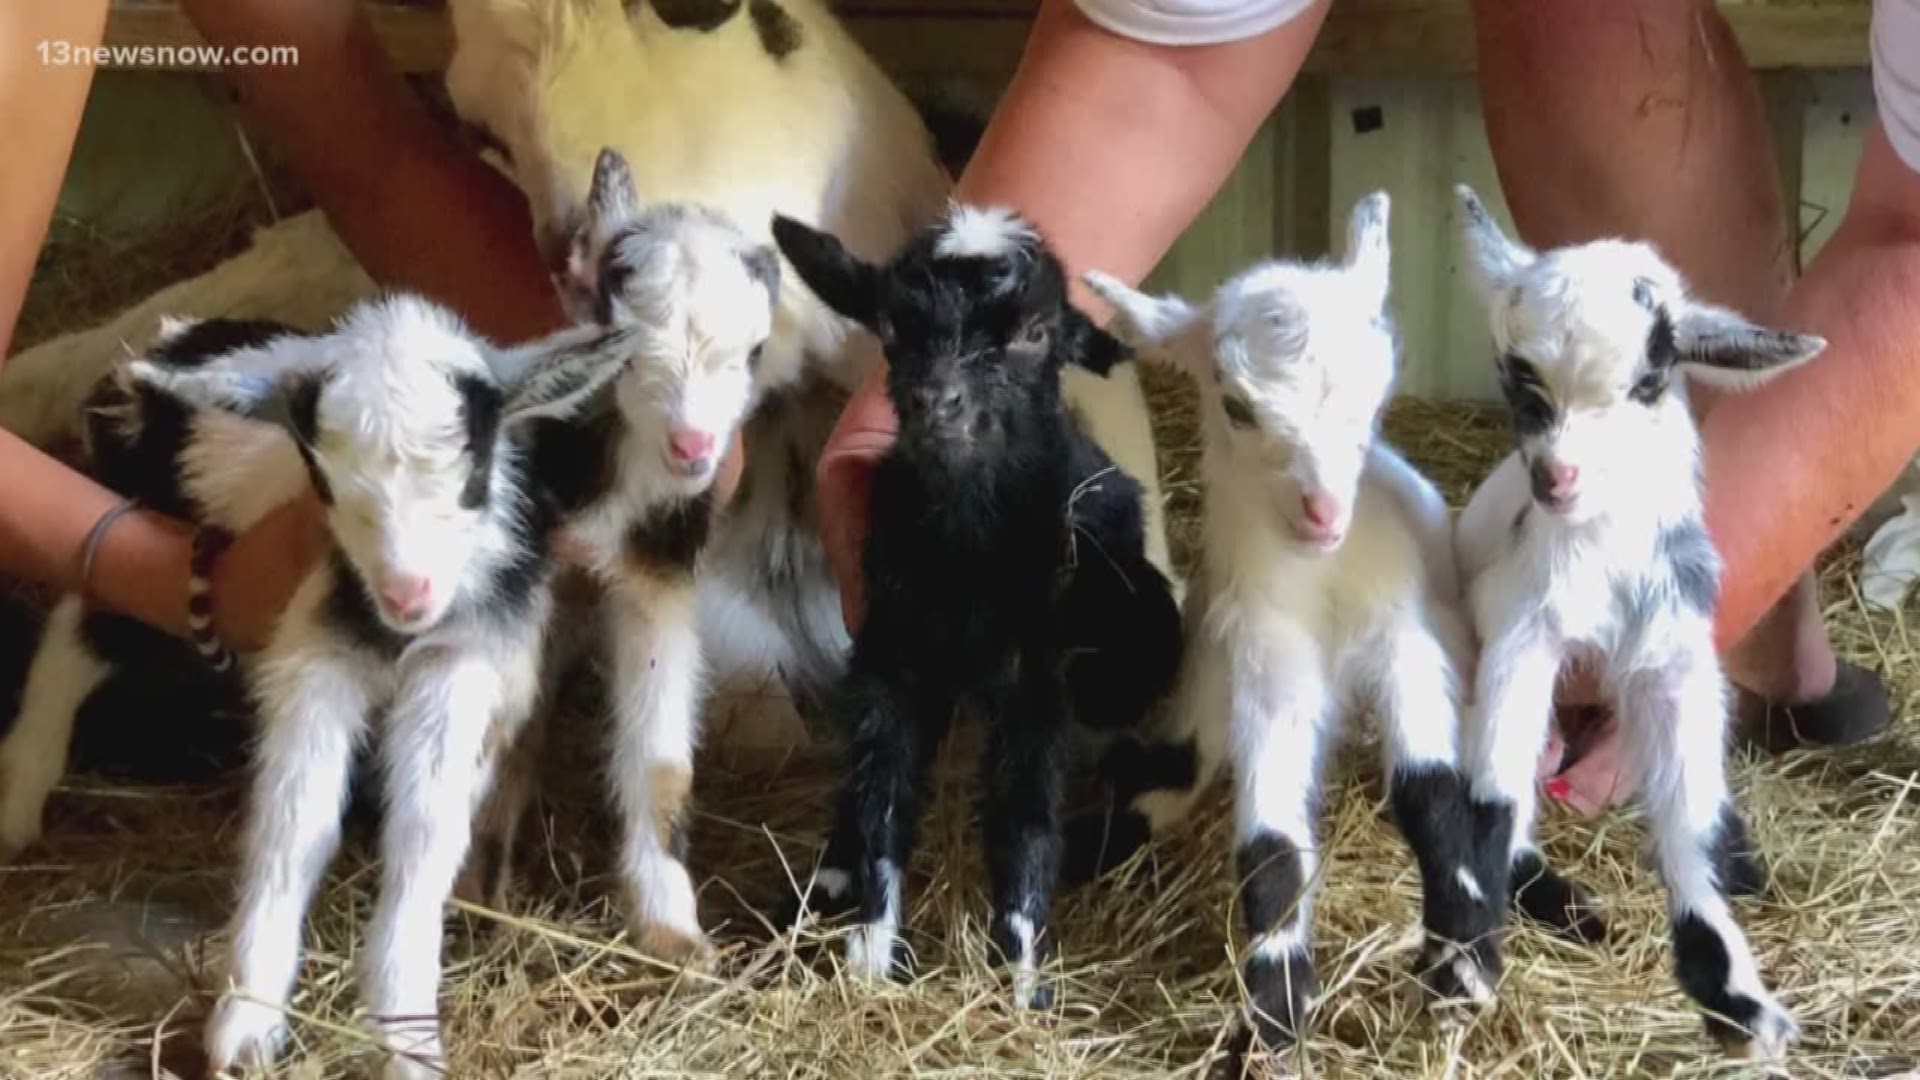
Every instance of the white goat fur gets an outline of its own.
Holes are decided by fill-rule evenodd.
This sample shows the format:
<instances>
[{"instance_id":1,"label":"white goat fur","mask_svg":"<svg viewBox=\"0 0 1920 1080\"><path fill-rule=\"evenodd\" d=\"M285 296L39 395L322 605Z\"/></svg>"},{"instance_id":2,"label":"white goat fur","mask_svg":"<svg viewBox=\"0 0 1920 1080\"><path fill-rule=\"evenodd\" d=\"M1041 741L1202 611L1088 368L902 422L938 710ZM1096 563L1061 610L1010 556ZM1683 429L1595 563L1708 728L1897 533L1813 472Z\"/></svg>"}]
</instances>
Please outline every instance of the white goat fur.
<instances>
[{"instance_id":1,"label":"white goat fur","mask_svg":"<svg viewBox=\"0 0 1920 1080\"><path fill-rule=\"evenodd\" d=\"M1728 1037L1738 1052L1772 1056L1795 1038L1795 1023L1766 990L1727 901L1713 849L1728 840L1732 810L1724 769L1726 688L1713 640L1713 609L1720 568L1702 524L1700 448L1682 379L1728 389L1749 387L1818 353L1820 339L1765 331L1688 295L1678 275L1649 244L1605 240L1537 254L1504 236L1470 190L1460 193L1469 263L1488 306L1494 343L1504 367L1518 361L1539 377L1537 390L1515 382L1507 391L1519 408L1543 410L1537 432L1517 420L1519 445L1476 490L1457 526L1462 575L1482 648L1468 748L1476 803L1512 806L1510 863L1537 856L1530 831L1536 808L1536 763L1547 735L1555 681L1564 664L1577 660L1593 664L1616 707L1647 804L1653 845L1676 924L1686 917L1705 923L1726 953L1726 995L1746 998L1755 1012L1745 1032ZM1559 463L1577 468L1577 493L1559 509L1535 493L1548 481L1530 478L1530 463ZM1664 332L1670 357L1654 356Z\"/></svg>"},{"instance_id":2,"label":"white goat fur","mask_svg":"<svg viewBox=\"0 0 1920 1080\"><path fill-rule=\"evenodd\" d=\"M1115 333L1186 370L1200 390L1206 488L1201 563L1186 594L1188 645L1176 699L1162 719L1166 743L1193 742L1199 767L1193 787L1146 792L1135 803L1156 835L1180 820L1224 756L1234 761L1238 845L1278 834L1299 851L1301 882L1315 874L1313 806L1322 751L1355 709L1374 709L1391 774L1456 770L1456 711L1473 655L1455 583L1450 512L1437 490L1375 435L1395 374L1396 344L1385 306L1389 289L1388 198L1377 192L1353 211L1344 265L1263 264L1227 280L1210 303L1197 309L1176 298L1149 298L1100 273L1087 282L1116 308ZM1253 956L1276 961L1305 955L1310 888L1283 922L1254 930ZM1334 538L1310 537L1301 531L1303 496L1315 493L1339 506ZM1463 990L1484 996L1487 984L1463 957L1454 971ZM1251 969L1248 982L1258 1008L1268 1006Z\"/></svg>"},{"instance_id":3,"label":"white goat fur","mask_svg":"<svg viewBox=\"0 0 1920 1080\"><path fill-rule=\"evenodd\" d=\"M306 445L329 490L328 525L353 582L323 561L299 586L266 649L246 666L262 725L244 837L240 903L234 917L230 988L209 1022L207 1045L214 1068L268 1064L285 1039L284 1007L297 973L305 910L337 845L354 748L373 738L384 778L383 874L363 967L363 987L391 1079L435 1076L441 1051L436 1017L442 909L467 853L472 819L489 792L495 763L534 711L550 597L540 568L516 596L501 589L527 551L525 481L509 428L534 417L565 415L618 374L617 349L558 364L503 362L450 313L419 300L399 298L361 305L324 336L279 338L183 369L134 360L124 376L170 393L196 406L180 465L186 485L213 524L238 532L307 488L310 474L287 431L299 422L248 419L300 378L323 376ZM462 504L477 462L468 453L467 401L456 378L497 386L495 364L526 373L505 395L481 506ZM427 577L431 599L424 614L390 614L371 597L395 573ZM57 607L41 649L56 668L86 655L77 637L78 599ZM20 725L5 747L9 758L22 731L70 722L79 697L24 703ZM342 624L331 599L339 589L363 591L383 629ZM593 335L569 330L548 343L585 345ZM7 791L9 832L20 787L10 771ZM64 733L51 760L55 775L66 754ZM390 655L367 636L394 635ZM168 323L162 343L191 324ZM54 750L39 737L27 749Z\"/></svg>"}]
</instances>

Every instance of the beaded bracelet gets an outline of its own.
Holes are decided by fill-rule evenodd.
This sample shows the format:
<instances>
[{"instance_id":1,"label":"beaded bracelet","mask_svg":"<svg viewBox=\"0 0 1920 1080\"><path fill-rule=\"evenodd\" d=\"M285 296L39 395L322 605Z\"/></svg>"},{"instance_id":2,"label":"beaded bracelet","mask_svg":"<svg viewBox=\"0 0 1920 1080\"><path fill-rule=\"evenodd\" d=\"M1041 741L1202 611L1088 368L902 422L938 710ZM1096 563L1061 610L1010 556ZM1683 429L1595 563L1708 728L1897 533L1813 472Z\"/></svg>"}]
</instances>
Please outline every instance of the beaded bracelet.
<instances>
[{"instance_id":1,"label":"beaded bracelet","mask_svg":"<svg viewBox=\"0 0 1920 1080\"><path fill-rule=\"evenodd\" d=\"M234 656L218 637L213 628L213 608L212 575L216 561L232 542L233 536L224 530L204 525L193 536L189 579L188 620L189 638L205 662L215 671L227 671L233 666Z\"/></svg>"}]
</instances>

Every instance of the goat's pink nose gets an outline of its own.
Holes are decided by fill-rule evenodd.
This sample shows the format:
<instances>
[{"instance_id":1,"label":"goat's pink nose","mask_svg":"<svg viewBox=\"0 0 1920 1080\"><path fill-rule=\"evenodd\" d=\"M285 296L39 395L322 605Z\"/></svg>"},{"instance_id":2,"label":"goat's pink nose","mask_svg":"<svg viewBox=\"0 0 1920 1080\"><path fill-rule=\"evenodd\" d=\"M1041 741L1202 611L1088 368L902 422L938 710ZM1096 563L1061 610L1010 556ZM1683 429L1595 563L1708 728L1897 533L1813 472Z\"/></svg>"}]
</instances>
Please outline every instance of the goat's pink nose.
<instances>
[{"instance_id":1,"label":"goat's pink nose","mask_svg":"<svg viewBox=\"0 0 1920 1080\"><path fill-rule=\"evenodd\" d=\"M713 434L698 429L676 428L669 431L669 445L674 456L679 459L692 461L702 459L710 455L717 441Z\"/></svg>"},{"instance_id":2,"label":"goat's pink nose","mask_svg":"<svg viewBox=\"0 0 1920 1080\"><path fill-rule=\"evenodd\" d=\"M1303 511L1307 522L1318 528L1331 529L1338 521L1341 508L1337 498L1323 491L1315 491L1302 496Z\"/></svg>"},{"instance_id":3,"label":"goat's pink nose","mask_svg":"<svg viewBox=\"0 0 1920 1080\"><path fill-rule=\"evenodd\" d=\"M381 590L381 599L389 609L401 615L413 615L426 607L431 597L431 581L423 576L401 575L387 579Z\"/></svg>"},{"instance_id":4,"label":"goat's pink nose","mask_svg":"<svg viewBox=\"0 0 1920 1080\"><path fill-rule=\"evenodd\" d=\"M1554 493L1564 493L1570 491L1578 480L1579 472L1578 467L1564 462L1554 461L1547 464L1548 478Z\"/></svg>"}]
</instances>

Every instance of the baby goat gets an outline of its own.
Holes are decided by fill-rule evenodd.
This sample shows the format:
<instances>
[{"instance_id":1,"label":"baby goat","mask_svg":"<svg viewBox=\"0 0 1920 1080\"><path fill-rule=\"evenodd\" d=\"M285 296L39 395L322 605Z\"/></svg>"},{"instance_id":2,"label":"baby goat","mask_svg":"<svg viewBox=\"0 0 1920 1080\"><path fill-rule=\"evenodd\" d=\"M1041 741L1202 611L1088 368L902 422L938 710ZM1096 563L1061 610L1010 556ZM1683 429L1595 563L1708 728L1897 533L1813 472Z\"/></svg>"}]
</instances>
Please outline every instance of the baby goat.
<instances>
[{"instance_id":1,"label":"baby goat","mask_svg":"<svg viewBox=\"0 0 1920 1080\"><path fill-rule=\"evenodd\" d=\"M379 754L385 810L381 839L382 882L365 959L365 991L394 1078L430 1075L440 1054L436 1003L443 904L466 855L472 818L488 789L494 763L533 710L549 599L548 512L524 477L521 444L530 420L565 416L619 374L627 356L618 335L595 329L566 332L541 344L539 355L507 365L448 312L420 300L396 298L358 306L327 333L314 337L214 322L173 329L147 358L131 362L117 383L122 408L106 421L119 459L144 458L156 495L200 521L238 531L309 484L326 505L332 554L300 584L267 649L248 667L262 726L245 834L240 904L234 918L231 986L210 1020L206 1044L215 1069L268 1063L285 1036L283 1009L296 975L305 910L336 847L354 748L371 737ZM511 386L496 380L496 362L525 371Z\"/></svg>"},{"instance_id":2,"label":"baby goat","mask_svg":"<svg viewBox=\"0 0 1920 1080\"><path fill-rule=\"evenodd\" d=\"M556 503L563 528L602 591L615 732L610 771L624 830L621 861L634 940L646 952L673 961L702 959L709 950L697 916L693 882L683 862L685 804L690 790L705 665L697 617L697 576L718 518L711 492L727 447L756 404L755 375L771 332L781 269L774 247L751 241L714 212L688 205L639 206L627 162L610 148L601 154L566 269L566 298L575 313L628 338L635 356L630 368L577 421L544 425L535 438L535 472ZM763 573L751 587L779 592Z\"/></svg>"},{"instance_id":3,"label":"baby goat","mask_svg":"<svg viewBox=\"0 0 1920 1080\"><path fill-rule=\"evenodd\" d=\"M1533 844L1535 763L1545 740L1557 675L1569 661L1590 663L1615 705L1641 774L1657 864L1669 893L1679 982L1707 1013L1707 1028L1737 1054L1776 1055L1796 1037L1796 1023L1767 991L1726 899L1731 886L1759 887L1744 822L1731 801L1724 772L1727 690L1714 646L1713 623L1722 566L1702 521L1700 448L1683 380L1723 390L1745 391L1813 357L1825 346L1820 338L1760 328L1733 312L1691 298L1679 274L1648 244L1606 239L1538 254L1506 238L1470 188L1458 188L1467 255L1488 306L1500 380L1515 431L1516 447L1477 490L1457 525L1461 570L1482 648L1469 746L1483 883L1551 925L1580 931L1582 897L1545 866Z\"/></svg>"},{"instance_id":4,"label":"baby goat","mask_svg":"<svg viewBox=\"0 0 1920 1080\"><path fill-rule=\"evenodd\" d=\"M1104 374L1120 357L1120 346L1067 304L1064 270L1032 227L1006 210L956 206L881 268L861 261L830 235L780 217L773 236L799 275L826 304L877 333L888 359L888 391L899 417L899 438L875 471L865 563L867 607L835 708L849 743L836 824L810 894L830 906L858 906L860 924L848 942L848 960L860 973L882 977L895 969L903 884L930 768L957 706L974 707L989 730L981 778L985 837L995 909L989 934L997 952L1013 968L1016 999L1024 1006L1048 999L1035 970L1052 948L1049 915L1059 856L1059 806L1069 717L1098 729L1130 729L1170 686L1180 650L1178 614L1167 579L1146 559L1138 488L1088 437L1062 401L1059 373L1070 363Z\"/></svg>"},{"instance_id":5,"label":"baby goat","mask_svg":"<svg viewBox=\"0 0 1920 1080\"><path fill-rule=\"evenodd\" d=\"M1361 710L1375 710L1383 726L1392 811L1419 863L1427 939L1418 963L1420 978L1438 996L1489 999L1495 975L1473 945L1496 922L1492 888L1475 875L1466 784L1456 759L1457 712L1473 653L1455 582L1449 509L1435 488L1376 437L1377 419L1393 385L1396 345L1385 307L1389 291L1388 196L1378 192L1359 201L1351 216L1345 265L1262 264L1226 282L1206 307L1141 294L1096 271L1087 283L1116 308L1116 333L1189 373L1201 392L1206 477L1202 561L1185 597L1188 647L1173 705L1134 765L1132 798L1107 831L1108 851L1074 854L1088 868L1112 865L1182 818L1224 755L1233 759L1241 898L1252 947L1244 970L1258 1030L1271 1046L1295 1039L1319 990L1310 951L1310 885L1315 873L1314 809L1323 745ZM1077 843L1099 839L1099 828L1076 828Z\"/></svg>"}]
</instances>

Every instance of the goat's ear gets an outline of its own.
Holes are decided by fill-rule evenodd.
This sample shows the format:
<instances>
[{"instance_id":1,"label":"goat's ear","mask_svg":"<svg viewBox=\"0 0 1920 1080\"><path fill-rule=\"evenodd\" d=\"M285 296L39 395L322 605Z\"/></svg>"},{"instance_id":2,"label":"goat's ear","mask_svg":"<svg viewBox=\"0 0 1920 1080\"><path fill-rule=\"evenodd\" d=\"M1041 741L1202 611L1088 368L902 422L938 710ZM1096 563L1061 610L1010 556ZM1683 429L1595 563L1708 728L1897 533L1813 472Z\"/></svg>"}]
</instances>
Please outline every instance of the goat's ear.
<instances>
[{"instance_id":1,"label":"goat's ear","mask_svg":"<svg viewBox=\"0 0 1920 1080\"><path fill-rule=\"evenodd\" d=\"M744 252L742 258L750 276L763 285L776 304L779 295L781 275L780 253L771 245L759 244Z\"/></svg>"},{"instance_id":2,"label":"goat's ear","mask_svg":"<svg viewBox=\"0 0 1920 1080\"><path fill-rule=\"evenodd\" d=\"M1116 364L1128 359L1128 350L1119 339L1098 327L1079 310L1068 305L1065 309L1061 329L1065 360L1101 376L1107 376Z\"/></svg>"},{"instance_id":3,"label":"goat's ear","mask_svg":"<svg viewBox=\"0 0 1920 1080\"><path fill-rule=\"evenodd\" d=\"M555 288L569 316L579 322L597 318L600 283L600 254L605 242L622 222L638 213L639 204L630 166L618 151L610 147L601 149L596 161L585 206L570 208L541 244Z\"/></svg>"},{"instance_id":4,"label":"goat's ear","mask_svg":"<svg viewBox=\"0 0 1920 1080\"><path fill-rule=\"evenodd\" d=\"M258 417L271 408L273 399L280 393L281 382L276 376L257 371L244 371L206 366L185 367L143 359L134 359L127 364L128 374L135 383L163 392L195 408L217 409L249 417Z\"/></svg>"},{"instance_id":5,"label":"goat's ear","mask_svg":"<svg viewBox=\"0 0 1920 1080\"><path fill-rule=\"evenodd\" d=\"M609 146L602 149L597 156L589 188L587 203L589 216L597 222L630 217L638 212L639 202L631 168L626 159L619 151Z\"/></svg>"},{"instance_id":6,"label":"goat's ear","mask_svg":"<svg viewBox=\"0 0 1920 1080\"><path fill-rule=\"evenodd\" d=\"M571 342L528 361L505 395L501 417L503 428L538 419L563 419L577 413L597 393L614 381L626 370L631 353L629 335L617 332L602 332L582 342Z\"/></svg>"},{"instance_id":7,"label":"goat's ear","mask_svg":"<svg viewBox=\"0 0 1920 1080\"><path fill-rule=\"evenodd\" d=\"M1376 191L1359 200L1351 212L1347 231L1346 267L1350 276L1366 290L1370 303L1377 295L1377 304L1384 306L1389 292L1391 271L1389 226L1390 198L1385 191Z\"/></svg>"},{"instance_id":8,"label":"goat's ear","mask_svg":"<svg viewBox=\"0 0 1920 1080\"><path fill-rule=\"evenodd\" d=\"M1733 391L1749 390L1818 355L1827 344L1822 337L1760 327L1730 309L1690 301L1673 313L1675 365L1692 380L1706 386Z\"/></svg>"},{"instance_id":9,"label":"goat's ear","mask_svg":"<svg viewBox=\"0 0 1920 1080\"><path fill-rule=\"evenodd\" d=\"M223 410L246 418L280 425L304 445L313 440L317 400L324 376L324 371L294 369L276 374L202 365L189 368L137 358L128 364L128 376L136 383L165 393L195 408Z\"/></svg>"},{"instance_id":10,"label":"goat's ear","mask_svg":"<svg viewBox=\"0 0 1920 1080\"><path fill-rule=\"evenodd\" d=\"M1533 262L1535 255L1530 249L1508 237L1473 190L1464 184L1455 188L1462 216L1462 235L1472 277L1482 294L1490 294L1506 288L1520 271Z\"/></svg>"},{"instance_id":11,"label":"goat's ear","mask_svg":"<svg viewBox=\"0 0 1920 1080\"><path fill-rule=\"evenodd\" d=\"M1185 340L1197 323L1196 311L1186 300L1174 296L1154 297L1134 289L1109 274L1094 269L1083 274L1083 280L1090 290L1114 309L1114 316L1108 325L1109 333L1120 342L1133 347L1143 358L1154 358L1180 366L1187 366L1187 360L1182 354L1189 345Z\"/></svg>"},{"instance_id":12,"label":"goat's ear","mask_svg":"<svg viewBox=\"0 0 1920 1080\"><path fill-rule=\"evenodd\" d=\"M873 329L877 318L876 297L879 271L853 254L832 234L812 228L792 218L776 214L772 223L772 234L776 244L804 283L827 305L842 316Z\"/></svg>"}]
</instances>

